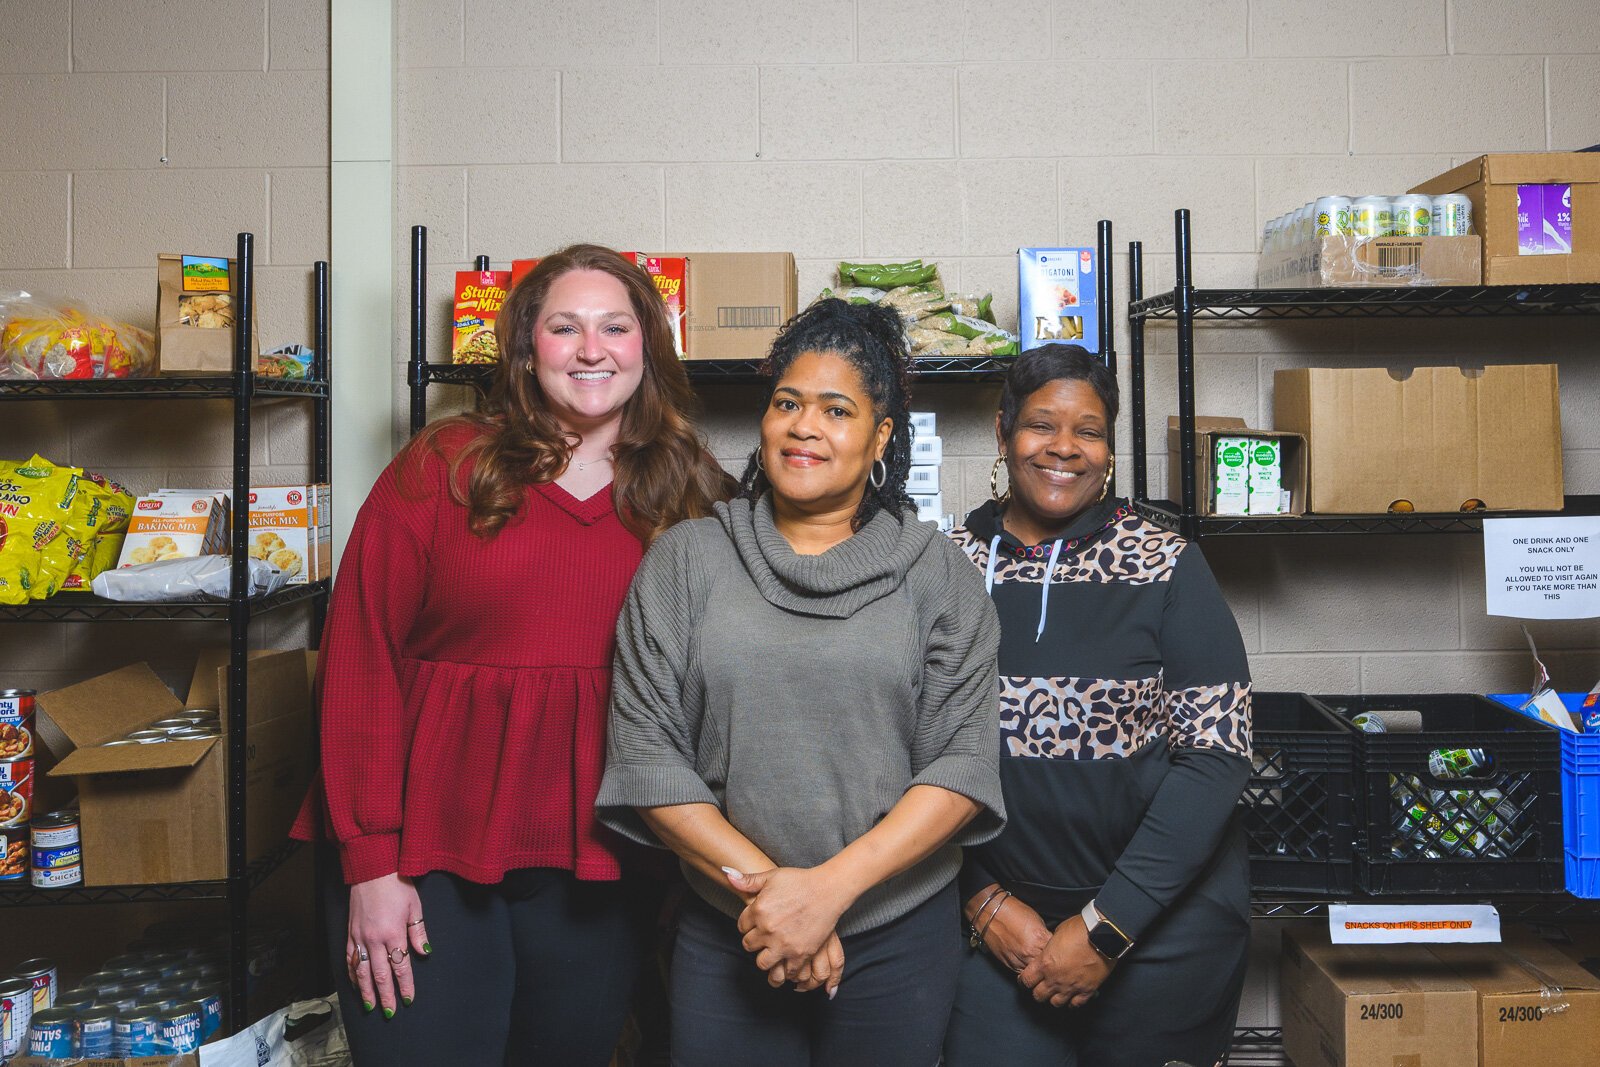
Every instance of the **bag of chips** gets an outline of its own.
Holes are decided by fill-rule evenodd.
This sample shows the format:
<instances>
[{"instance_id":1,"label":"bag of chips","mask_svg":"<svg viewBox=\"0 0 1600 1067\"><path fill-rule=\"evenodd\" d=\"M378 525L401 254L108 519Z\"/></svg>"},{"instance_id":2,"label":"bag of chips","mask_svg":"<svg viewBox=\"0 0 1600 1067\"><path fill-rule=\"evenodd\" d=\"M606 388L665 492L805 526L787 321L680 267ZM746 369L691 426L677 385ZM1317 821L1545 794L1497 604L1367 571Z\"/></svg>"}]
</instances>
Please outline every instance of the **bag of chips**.
<instances>
[{"instance_id":1,"label":"bag of chips","mask_svg":"<svg viewBox=\"0 0 1600 1067\"><path fill-rule=\"evenodd\" d=\"M75 303L52 300L24 292L0 293L0 379L94 379L145 376L154 371L154 338L147 331L97 315Z\"/></svg>"}]
</instances>

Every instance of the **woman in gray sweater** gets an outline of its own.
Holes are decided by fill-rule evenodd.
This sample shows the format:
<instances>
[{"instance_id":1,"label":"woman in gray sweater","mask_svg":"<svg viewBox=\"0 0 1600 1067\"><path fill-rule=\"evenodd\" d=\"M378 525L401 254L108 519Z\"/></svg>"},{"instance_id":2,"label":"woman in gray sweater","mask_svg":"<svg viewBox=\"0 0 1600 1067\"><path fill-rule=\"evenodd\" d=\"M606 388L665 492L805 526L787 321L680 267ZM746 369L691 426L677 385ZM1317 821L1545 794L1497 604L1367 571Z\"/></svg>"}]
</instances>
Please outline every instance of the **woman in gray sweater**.
<instances>
[{"instance_id":1,"label":"woman in gray sweater","mask_svg":"<svg viewBox=\"0 0 1600 1067\"><path fill-rule=\"evenodd\" d=\"M681 920L671 979L673 1062L679 1064L926 1066L936 1062L953 998L961 950L956 879L962 846L992 839L1005 821L997 773L997 620L978 573L932 525L916 521L904 489L910 454L907 355L898 317L889 310L826 299L797 315L774 344L760 442L743 479L745 493L707 519L684 522L656 540L637 574L619 622L606 771L597 802L600 819L634 840L674 850L695 893Z\"/></svg>"}]
</instances>

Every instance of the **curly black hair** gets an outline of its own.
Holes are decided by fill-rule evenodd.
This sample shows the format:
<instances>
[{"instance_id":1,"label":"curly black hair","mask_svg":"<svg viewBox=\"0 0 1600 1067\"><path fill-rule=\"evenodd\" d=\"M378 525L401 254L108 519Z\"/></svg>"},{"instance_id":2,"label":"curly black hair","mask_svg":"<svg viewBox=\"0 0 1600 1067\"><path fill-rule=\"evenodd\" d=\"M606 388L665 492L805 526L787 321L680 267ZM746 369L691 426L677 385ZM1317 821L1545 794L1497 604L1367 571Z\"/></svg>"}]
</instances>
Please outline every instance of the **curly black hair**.
<instances>
[{"instance_id":1,"label":"curly black hair","mask_svg":"<svg viewBox=\"0 0 1600 1067\"><path fill-rule=\"evenodd\" d=\"M869 480L852 525L858 531L882 510L903 521L905 513L915 508L905 488L911 462L911 434L909 412L911 377L909 350L899 314L895 310L875 305L857 305L831 298L817 301L790 320L775 339L761 370L766 382L761 410L765 414L781 377L799 355L810 352L834 352L859 370L871 401L875 420L891 419L893 429L882 460L887 470L881 486L873 486ZM760 444L750 456L740 482L743 497L754 500L770 488L770 482L757 464Z\"/></svg>"},{"instance_id":2,"label":"curly black hair","mask_svg":"<svg viewBox=\"0 0 1600 1067\"><path fill-rule=\"evenodd\" d=\"M1102 359L1080 345L1052 343L1031 349L1018 357L1006 373L1000 403L1000 428L1003 437L1009 442L1022 406L1034 392L1053 381L1062 380L1081 380L1090 385L1102 403L1109 426L1115 424L1119 408L1118 384L1115 376Z\"/></svg>"}]
</instances>

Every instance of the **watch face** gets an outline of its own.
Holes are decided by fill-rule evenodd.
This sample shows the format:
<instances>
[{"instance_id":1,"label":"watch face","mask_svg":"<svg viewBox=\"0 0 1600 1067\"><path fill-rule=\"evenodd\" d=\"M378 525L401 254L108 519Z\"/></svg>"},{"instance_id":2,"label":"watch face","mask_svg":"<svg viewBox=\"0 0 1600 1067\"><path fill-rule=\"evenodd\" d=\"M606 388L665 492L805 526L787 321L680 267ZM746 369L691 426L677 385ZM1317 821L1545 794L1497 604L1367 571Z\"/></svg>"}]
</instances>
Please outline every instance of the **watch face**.
<instances>
[{"instance_id":1,"label":"watch face","mask_svg":"<svg viewBox=\"0 0 1600 1067\"><path fill-rule=\"evenodd\" d=\"M1130 943L1116 932L1109 923L1102 922L1088 932L1088 938L1092 946L1103 956L1109 959L1117 959L1131 947Z\"/></svg>"}]
</instances>

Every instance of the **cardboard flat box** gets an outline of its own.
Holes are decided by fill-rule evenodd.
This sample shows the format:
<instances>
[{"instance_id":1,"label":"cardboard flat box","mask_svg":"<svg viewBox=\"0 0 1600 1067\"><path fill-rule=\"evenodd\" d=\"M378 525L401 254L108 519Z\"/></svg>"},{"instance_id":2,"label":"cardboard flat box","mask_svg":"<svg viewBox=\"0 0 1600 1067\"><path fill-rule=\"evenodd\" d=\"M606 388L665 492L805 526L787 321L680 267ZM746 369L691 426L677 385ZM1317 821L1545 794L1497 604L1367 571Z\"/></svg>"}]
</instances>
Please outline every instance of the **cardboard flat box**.
<instances>
[{"instance_id":1,"label":"cardboard flat box","mask_svg":"<svg viewBox=\"0 0 1600 1067\"><path fill-rule=\"evenodd\" d=\"M762 359L782 326L798 312L798 284L794 256L787 252L744 252L738 253L672 252L661 255L688 259L686 359Z\"/></svg>"},{"instance_id":2,"label":"cardboard flat box","mask_svg":"<svg viewBox=\"0 0 1600 1067\"><path fill-rule=\"evenodd\" d=\"M1600 283L1600 153L1550 152L1483 155L1413 188L1411 192L1435 195L1460 192L1472 201L1474 231L1483 239L1482 272L1484 285ZM1529 209L1530 197L1537 200L1542 192L1548 207Z\"/></svg>"},{"instance_id":3,"label":"cardboard flat box","mask_svg":"<svg viewBox=\"0 0 1600 1067\"><path fill-rule=\"evenodd\" d=\"M1477 1030L1480 1049L1479 1067L1589 1067L1600 1059L1600 980L1555 948L1532 938L1510 938L1502 945L1431 945L1428 949L1477 991Z\"/></svg>"},{"instance_id":4,"label":"cardboard flat box","mask_svg":"<svg viewBox=\"0 0 1600 1067\"><path fill-rule=\"evenodd\" d=\"M1477 285L1482 283L1482 241L1478 236L1446 237L1393 237L1367 238L1334 234L1262 255L1258 261L1258 285L1263 288L1398 287L1421 285Z\"/></svg>"},{"instance_id":5,"label":"cardboard flat box","mask_svg":"<svg viewBox=\"0 0 1600 1067\"><path fill-rule=\"evenodd\" d=\"M1329 944L1326 923L1295 923L1284 930L1280 960L1280 990L1285 1052L1297 1067L1471 1067L1478 1063L1478 995L1474 988L1421 945L1354 946Z\"/></svg>"},{"instance_id":6,"label":"cardboard flat box","mask_svg":"<svg viewBox=\"0 0 1600 1067\"><path fill-rule=\"evenodd\" d=\"M1564 504L1559 395L1556 366L1537 364L1465 370L1454 367L1419 367L1400 379L1385 368L1294 369L1275 372L1275 426L1305 435L1310 457L1308 511L1315 513L1385 514L1398 501L1408 501L1415 512L1455 512L1474 499L1492 510L1560 510Z\"/></svg>"},{"instance_id":7,"label":"cardboard flat box","mask_svg":"<svg viewBox=\"0 0 1600 1067\"><path fill-rule=\"evenodd\" d=\"M1215 451L1217 439L1221 437L1241 437L1278 440L1282 447L1282 485L1289 493L1289 504L1285 516L1302 515L1306 508L1307 454L1306 442L1301 434L1280 429L1272 430L1251 429L1239 418L1196 416L1195 480L1197 513L1204 515L1215 514ZM1173 502L1181 501L1181 436L1178 417L1170 416L1168 422L1168 496Z\"/></svg>"},{"instance_id":8,"label":"cardboard flat box","mask_svg":"<svg viewBox=\"0 0 1600 1067\"><path fill-rule=\"evenodd\" d=\"M171 693L145 664L139 663L38 697L38 728L53 753L62 757L49 777L74 779L81 803L85 885L92 886L217 880L226 877L226 753L223 739L168 742L149 745L101 747L133 729L192 707L216 707L226 724L226 665L196 686L187 705ZM246 853L251 861L283 842L308 785L312 766L311 687L315 653L295 651L261 654L249 664L246 788Z\"/></svg>"}]
</instances>

